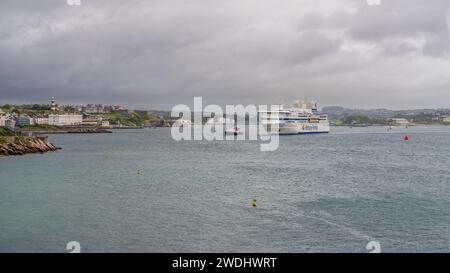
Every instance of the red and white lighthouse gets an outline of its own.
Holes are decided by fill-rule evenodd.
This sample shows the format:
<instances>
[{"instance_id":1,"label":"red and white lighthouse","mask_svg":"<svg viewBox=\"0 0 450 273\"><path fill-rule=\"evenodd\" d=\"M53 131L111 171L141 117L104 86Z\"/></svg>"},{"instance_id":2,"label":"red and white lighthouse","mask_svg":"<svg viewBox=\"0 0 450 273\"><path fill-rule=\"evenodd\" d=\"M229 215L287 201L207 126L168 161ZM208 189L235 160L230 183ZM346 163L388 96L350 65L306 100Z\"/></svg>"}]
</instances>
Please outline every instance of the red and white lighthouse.
<instances>
[{"instance_id":1,"label":"red and white lighthouse","mask_svg":"<svg viewBox=\"0 0 450 273\"><path fill-rule=\"evenodd\" d=\"M52 112L56 112L57 110L57 106L55 100L54 96L53 98L52 96L51 101L50 108Z\"/></svg>"}]
</instances>

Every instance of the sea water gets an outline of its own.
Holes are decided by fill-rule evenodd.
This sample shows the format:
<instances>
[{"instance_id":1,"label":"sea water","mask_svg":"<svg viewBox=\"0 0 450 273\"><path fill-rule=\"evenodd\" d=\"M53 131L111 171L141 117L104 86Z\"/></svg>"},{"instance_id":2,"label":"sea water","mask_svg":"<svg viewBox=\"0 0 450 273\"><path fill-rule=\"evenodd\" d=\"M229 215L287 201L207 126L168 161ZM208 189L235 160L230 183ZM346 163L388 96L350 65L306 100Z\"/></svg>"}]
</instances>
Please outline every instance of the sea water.
<instances>
[{"instance_id":1,"label":"sea water","mask_svg":"<svg viewBox=\"0 0 450 273\"><path fill-rule=\"evenodd\" d=\"M315 135L281 136L279 149L274 152L260 152L260 143L252 141L175 141L171 138L170 129L116 130L112 134L50 135L50 141L64 150L56 152L13 157L0 157L0 252L67 252L66 245L70 240L80 242L82 252L368 252L366 245L373 240L379 242L382 252L450 252L450 127L416 127L387 129L383 127L356 128L333 127L331 134ZM410 141L403 141L406 134L410 136ZM256 208L252 207L253 199L257 200Z\"/></svg>"}]
</instances>

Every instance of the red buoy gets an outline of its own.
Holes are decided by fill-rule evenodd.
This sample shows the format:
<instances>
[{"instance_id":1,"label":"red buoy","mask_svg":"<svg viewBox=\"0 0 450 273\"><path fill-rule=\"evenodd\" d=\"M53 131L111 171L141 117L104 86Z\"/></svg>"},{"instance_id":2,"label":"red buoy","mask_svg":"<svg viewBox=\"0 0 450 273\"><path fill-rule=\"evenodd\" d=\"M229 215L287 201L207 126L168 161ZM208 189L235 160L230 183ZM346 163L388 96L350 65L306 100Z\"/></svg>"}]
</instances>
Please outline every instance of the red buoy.
<instances>
[{"instance_id":1,"label":"red buoy","mask_svg":"<svg viewBox=\"0 0 450 273\"><path fill-rule=\"evenodd\" d=\"M405 141L409 141L410 139L408 135L407 134L404 138Z\"/></svg>"}]
</instances>

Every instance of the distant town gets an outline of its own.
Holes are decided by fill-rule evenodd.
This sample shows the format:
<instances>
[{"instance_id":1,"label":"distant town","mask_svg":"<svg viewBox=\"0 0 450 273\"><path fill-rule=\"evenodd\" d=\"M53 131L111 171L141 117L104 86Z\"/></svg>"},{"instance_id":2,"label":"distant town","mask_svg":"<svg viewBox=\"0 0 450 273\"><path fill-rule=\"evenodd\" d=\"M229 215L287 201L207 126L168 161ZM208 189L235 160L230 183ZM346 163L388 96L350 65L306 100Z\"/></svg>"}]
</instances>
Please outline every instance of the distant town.
<instances>
[{"instance_id":1,"label":"distant town","mask_svg":"<svg viewBox=\"0 0 450 273\"><path fill-rule=\"evenodd\" d=\"M0 107L0 127L7 128L13 130L17 129L22 130L43 130L49 133L62 127L87 128L101 128L105 129L124 128L165 127L170 125L170 120L163 116L149 111L134 110L126 109L122 106L97 104L77 105L59 105L54 98L50 98L49 104L11 105L7 104Z\"/></svg>"},{"instance_id":2,"label":"distant town","mask_svg":"<svg viewBox=\"0 0 450 273\"><path fill-rule=\"evenodd\" d=\"M339 126L374 126L378 125L391 126L401 126L424 125L450 125L450 109L427 109L405 110L373 109L369 110L355 109L350 109L338 106L329 106L322 109L322 114L327 114L332 125Z\"/></svg>"},{"instance_id":3,"label":"distant town","mask_svg":"<svg viewBox=\"0 0 450 273\"><path fill-rule=\"evenodd\" d=\"M94 132L99 132L103 129L114 129L154 127L170 127L174 121L170 116L170 111L151 111L127 109L122 106L116 105L91 104L83 105L59 105L54 98L50 98L48 104L0 105L0 127L22 132L31 131L41 131L48 133L66 132L71 127L73 132ZM450 125L450 109L391 110L385 109L362 110L352 109L336 106L328 106L321 110L321 114L327 114L332 125L337 126L375 126L379 125L386 126L439 125Z\"/></svg>"}]
</instances>

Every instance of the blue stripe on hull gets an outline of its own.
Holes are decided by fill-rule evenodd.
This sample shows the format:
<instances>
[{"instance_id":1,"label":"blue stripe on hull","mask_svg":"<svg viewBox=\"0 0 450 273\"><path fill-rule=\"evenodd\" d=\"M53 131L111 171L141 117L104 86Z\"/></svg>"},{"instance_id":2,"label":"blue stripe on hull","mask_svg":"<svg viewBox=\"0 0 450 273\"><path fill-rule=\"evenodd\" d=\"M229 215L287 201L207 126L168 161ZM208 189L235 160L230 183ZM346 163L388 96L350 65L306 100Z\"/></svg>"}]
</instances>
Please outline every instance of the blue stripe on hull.
<instances>
[{"instance_id":1,"label":"blue stripe on hull","mask_svg":"<svg viewBox=\"0 0 450 273\"><path fill-rule=\"evenodd\" d=\"M301 132L299 133L281 133L278 135L296 135L311 134L327 134L330 132Z\"/></svg>"},{"instance_id":2,"label":"blue stripe on hull","mask_svg":"<svg viewBox=\"0 0 450 273\"><path fill-rule=\"evenodd\" d=\"M301 133L297 133L300 134L326 134L330 132L299 132Z\"/></svg>"}]
</instances>

